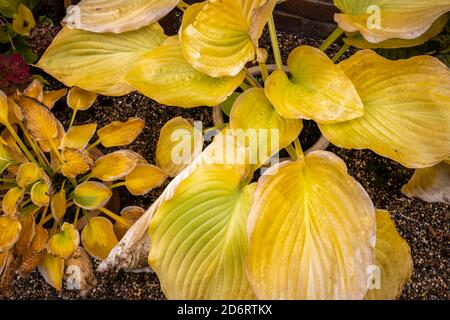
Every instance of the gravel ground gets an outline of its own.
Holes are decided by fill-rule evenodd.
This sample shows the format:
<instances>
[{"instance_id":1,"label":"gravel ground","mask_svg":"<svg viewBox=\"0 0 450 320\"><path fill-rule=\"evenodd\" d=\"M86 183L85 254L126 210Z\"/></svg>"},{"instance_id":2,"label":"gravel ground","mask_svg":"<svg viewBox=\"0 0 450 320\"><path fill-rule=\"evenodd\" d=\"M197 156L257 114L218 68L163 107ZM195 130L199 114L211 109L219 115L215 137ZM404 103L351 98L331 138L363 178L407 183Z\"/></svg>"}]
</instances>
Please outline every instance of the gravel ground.
<instances>
[{"instance_id":1,"label":"gravel ground","mask_svg":"<svg viewBox=\"0 0 450 320\"><path fill-rule=\"evenodd\" d=\"M371 196L377 208L389 210L397 224L399 231L411 247L414 263L414 272L411 280L404 289L401 299L450 299L450 207L442 204L431 204L407 198L400 193L401 186L407 182L413 172L388 159L383 158L369 151L348 150L332 147L329 149L344 159L348 166L350 174L362 184ZM184 109L163 106L137 93L117 98L101 97L90 111L82 112L78 117L78 123L97 122L100 127L112 121L124 120L135 115L146 120L146 127L138 139L129 148L140 153L150 162L154 163L154 152L161 127L171 118L179 116L203 121L206 127L212 125L210 108ZM97 274L98 286L87 295L87 299L164 299L155 274L135 274L119 272L110 274ZM58 293L49 286L45 282L37 273L33 273L28 279L16 277L12 284L12 296L8 299L76 299L81 298L77 293L64 290ZM299 34L281 34L280 44L285 61L289 51L300 45L306 44L316 46L320 45L320 40L306 39ZM121 190L122 207L129 205L140 205L146 208L158 197L164 186L143 197L133 197ZM302 141L307 148L320 135L316 126L308 122L302 135ZM56 114L67 125L70 112L61 102L56 108ZM268 37L265 33L260 44L270 50ZM49 79L53 88L57 88L61 85ZM329 52L331 57L338 47L334 46Z\"/></svg>"}]
</instances>

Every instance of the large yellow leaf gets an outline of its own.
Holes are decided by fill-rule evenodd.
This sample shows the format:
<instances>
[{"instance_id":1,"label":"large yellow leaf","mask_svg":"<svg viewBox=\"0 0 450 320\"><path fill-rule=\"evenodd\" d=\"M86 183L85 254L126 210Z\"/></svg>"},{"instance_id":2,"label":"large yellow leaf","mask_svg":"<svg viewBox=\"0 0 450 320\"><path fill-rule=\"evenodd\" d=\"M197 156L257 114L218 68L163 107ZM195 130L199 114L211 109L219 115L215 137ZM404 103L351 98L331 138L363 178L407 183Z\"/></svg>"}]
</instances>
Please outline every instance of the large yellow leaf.
<instances>
[{"instance_id":1,"label":"large yellow leaf","mask_svg":"<svg viewBox=\"0 0 450 320\"><path fill-rule=\"evenodd\" d=\"M335 124L319 124L320 129L327 139L337 146L350 149L370 149L381 155L397 161L407 167L416 168L428 167L448 158L450 154L450 70L437 59L427 56L420 56L405 60L391 61L378 56L375 52L364 49L339 65L353 82L364 103L365 113L363 117L353 120Z\"/></svg>"},{"instance_id":2,"label":"large yellow leaf","mask_svg":"<svg viewBox=\"0 0 450 320\"><path fill-rule=\"evenodd\" d=\"M202 132L197 129L187 120L180 117L176 117L168 121L163 127L160 132L160 136L157 144L156 155L156 163L169 177L174 177L192 162L195 157L201 153L203 146L203 139Z\"/></svg>"},{"instance_id":3,"label":"large yellow leaf","mask_svg":"<svg viewBox=\"0 0 450 320\"><path fill-rule=\"evenodd\" d=\"M78 247L80 240L79 232L78 231L73 224L65 222L62 227L60 232L52 236L49 241L49 253L55 256L60 257L66 259L71 257L76 251Z\"/></svg>"},{"instance_id":4,"label":"large yellow leaf","mask_svg":"<svg viewBox=\"0 0 450 320\"><path fill-rule=\"evenodd\" d=\"M85 90L105 95L118 96L126 94L134 90L124 81L125 77L133 67L135 62L139 60L145 53L161 44L166 38L161 27L157 24L153 24L135 31L131 31L117 35L109 33L97 34L84 31L63 28L36 65L69 87L76 86Z\"/></svg>"},{"instance_id":5,"label":"large yellow leaf","mask_svg":"<svg viewBox=\"0 0 450 320\"><path fill-rule=\"evenodd\" d=\"M434 22L432 26L423 34L419 37L412 39L400 39L394 38L390 39L377 43L373 43L366 41L358 32L344 39L345 43L360 49L390 48L405 48L418 46L423 44L440 33L441 33L447 24L449 20L450 14L444 14Z\"/></svg>"},{"instance_id":6,"label":"large yellow leaf","mask_svg":"<svg viewBox=\"0 0 450 320\"><path fill-rule=\"evenodd\" d=\"M258 299L362 299L367 292L368 268L374 264L375 212L372 202L363 188L347 173L347 169L343 161L332 153L321 151L310 153L302 162L285 162L268 170L259 181L250 215L248 224L250 243L248 262L248 274Z\"/></svg>"},{"instance_id":7,"label":"large yellow leaf","mask_svg":"<svg viewBox=\"0 0 450 320\"><path fill-rule=\"evenodd\" d=\"M288 59L288 67L292 75L290 79L284 71L278 70L272 73L267 80L265 90L267 96L279 114L287 118L295 119L299 118L312 119L320 123L333 123L357 118L363 115L363 104L350 79L319 49L307 46L300 46L291 52Z\"/></svg>"},{"instance_id":8,"label":"large yellow leaf","mask_svg":"<svg viewBox=\"0 0 450 320\"><path fill-rule=\"evenodd\" d=\"M112 195L112 191L102 183L92 181L88 181L81 184L76 187L74 191L74 196L73 200L76 205L84 209L89 210L94 210L103 207L108 202Z\"/></svg>"},{"instance_id":9,"label":"large yellow leaf","mask_svg":"<svg viewBox=\"0 0 450 320\"><path fill-rule=\"evenodd\" d=\"M362 1L346 0L334 0L335 5L343 12L335 15L335 20L342 29L348 32L352 32L359 31L368 42L377 43L391 38L408 39L413 39L423 35L440 16L450 10L450 0L366 0Z\"/></svg>"},{"instance_id":10,"label":"large yellow leaf","mask_svg":"<svg viewBox=\"0 0 450 320\"><path fill-rule=\"evenodd\" d=\"M62 289L62 284L64 268L64 259L50 255L51 254L45 254L39 266L39 271L47 283L60 292Z\"/></svg>"},{"instance_id":11,"label":"large yellow leaf","mask_svg":"<svg viewBox=\"0 0 450 320\"><path fill-rule=\"evenodd\" d=\"M50 197L51 191L48 183L44 181L37 181L32 187L30 193L31 199L34 204L39 207L45 207L49 205L50 203Z\"/></svg>"},{"instance_id":12,"label":"large yellow leaf","mask_svg":"<svg viewBox=\"0 0 450 320\"><path fill-rule=\"evenodd\" d=\"M446 162L443 162L429 168L417 169L409 182L401 188L402 193L409 197L415 197L431 203L439 202L447 204L450 204L450 163Z\"/></svg>"},{"instance_id":13,"label":"large yellow leaf","mask_svg":"<svg viewBox=\"0 0 450 320\"><path fill-rule=\"evenodd\" d=\"M253 299L254 295L245 273L245 258L248 248L246 227L254 186L243 187L240 174L236 167L223 165L208 165L200 167L176 187L173 197L162 204L151 221L149 231L151 242L149 264L157 273L166 296L170 299Z\"/></svg>"},{"instance_id":14,"label":"large yellow leaf","mask_svg":"<svg viewBox=\"0 0 450 320\"><path fill-rule=\"evenodd\" d=\"M107 258L112 248L116 245L118 241L114 233L112 224L109 220L104 217L95 217L90 219L88 223L85 227L82 232L81 238L84 248L90 255L99 260L103 260Z\"/></svg>"},{"instance_id":15,"label":"large yellow leaf","mask_svg":"<svg viewBox=\"0 0 450 320\"><path fill-rule=\"evenodd\" d=\"M95 161L95 165L91 173L92 177L94 177L104 181L112 181L117 180L124 177L132 171L136 167L138 160L133 153L127 150L120 150L115 152L108 154L99 158Z\"/></svg>"},{"instance_id":16,"label":"large yellow leaf","mask_svg":"<svg viewBox=\"0 0 450 320\"><path fill-rule=\"evenodd\" d=\"M98 130L97 134L102 145L106 147L110 147L121 146L127 145L133 142L142 131L145 125L145 121L137 117L133 117L124 122L119 121L115 121Z\"/></svg>"},{"instance_id":17,"label":"large yellow leaf","mask_svg":"<svg viewBox=\"0 0 450 320\"><path fill-rule=\"evenodd\" d=\"M260 88L253 88L246 91L238 97L233 105L230 116L230 128L234 130L237 135L240 129L246 133L242 136L248 139L248 145L251 150L251 157L252 164L264 164L271 156L287 146L299 136L302 129L302 121L297 119L286 119L278 114L265 96L264 89Z\"/></svg>"},{"instance_id":18,"label":"large yellow leaf","mask_svg":"<svg viewBox=\"0 0 450 320\"><path fill-rule=\"evenodd\" d=\"M19 96L16 100L21 108L25 122L25 126L32 136L34 138L38 141L44 152L49 152L60 147L64 134L64 129L61 124L49 110L46 106L32 98L24 96Z\"/></svg>"},{"instance_id":19,"label":"large yellow leaf","mask_svg":"<svg viewBox=\"0 0 450 320\"><path fill-rule=\"evenodd\" d=\"M19 240L20 234L22 227L21 223L14 217L6 216L0 216L0 252L3 252L13 247L15 243Z\"/></svg>"},{"instance_id":20,"label":"large yellow leaf","mask_svg":"<svg viewBox=\"0 0 450 320\"><path fill-rule=\"evenodd\" d=\"M84 149L87 145L94 134L98 125L94 123L90 123L85 125L73 126L67 131L63 139L62 144L63 148L79 149Z\"/></svg>"},{"instance_id":21,"label":"large yellow leaf","mask_svg":"<svg viewBox=\"0 0 450 320\"><path fill-rule=\"evenodd\" d=\"M190 6L184 14L180 35L186 59L196 69L213 77L228 76L236 76L243 68L247 62L254 59L259 38L277 1L275 0L229 0L225 1L208 1Z\"/></svg>"},{"instance_id":22,"label":"large yellow leaf","mask_svg":"<svg viewBox=\"0 0 450 320\"><path fill-rule=\"evenodd\" d=\"M7 191L2 200L2 208L3 212L7 215L13 216L17 214L19 205L22 203L25 192L26 191L18 187L13 187Z\"/></svg>"},{"instance_id":23,"label":"large yellow leaf","mask_svg":"<svg viewBox=\"0 0 450 320\"><path fill-rule=\"evenodd\" d=\"M229 95L241 84L245 77L245 73L241 72L233 77L224 77L214 78L194 69L184 58L179 38L176 36L168 38L159 48L153 50L142 58L127 77L127 81L135 88L139 91L162 104L173 106L189 107L208 106L214 106L226 100Z\"/></svg>"},{"instance_id":24,"label":"large yellow leaf","mask_svg":"<svg viewBox=\"0 0 450 320\"><path fill-rule=\"evenodd\" d=\"M171 11L177 5L180 0L83 0L69 10L68 14L63 21L70 28L80 29L88 31L101 33L108 32L119 33L139 29L158 21Z\"/></svg>"},{"instance_id":25,"label":"large yellow leaf","mask_svg":"<svg viewBox=\"0 0 450 320\"><path fill-rule=\"evenodd\" d=\"M410 249L407 243L399 234L396 229L394 221L391 218L389 212L382 210L377 210L376 215L377 231L377 235L375 253L377 269L370 283L371 288L368 291L365 299L372 300L393 300L399 298L403 290L403 286L407 283L411 276L413 267L413 263Z\"/></svg>"},{"instance_id":26,"label":"large yellow leaf","mask_svg":"<svg viewBox=\"0 0 450 320\"><path fill-rule=\"evenodd\" d=\"M149 164L138 164L130 173L126 175L125 180L125 185L127 189L131 194L136 195L142 195L146 194L166 181L167 175L159 167Z\"/></svg>"}]
</instances>

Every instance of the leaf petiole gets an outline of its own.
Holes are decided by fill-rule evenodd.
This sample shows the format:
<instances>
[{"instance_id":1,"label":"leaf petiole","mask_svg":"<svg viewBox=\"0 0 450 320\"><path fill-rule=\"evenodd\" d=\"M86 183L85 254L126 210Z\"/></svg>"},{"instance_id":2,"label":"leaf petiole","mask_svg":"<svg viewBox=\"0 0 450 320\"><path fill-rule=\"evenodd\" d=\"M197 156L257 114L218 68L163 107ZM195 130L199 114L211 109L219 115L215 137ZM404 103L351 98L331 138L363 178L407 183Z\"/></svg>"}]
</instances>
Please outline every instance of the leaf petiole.
<instances>
[{"instance_id":1,"label":"leaf petiole","mask_svg":"<svg viewBox=\"0 0 450 320\"><path fill-rule=\"evenodd\" d=\"M277 69L282 70L283 66L281 54L278 41L273 15L269 18L268 27L269 25L269 30L272 46L273 53L275 58L276 66L277 64Z\"/></svg>"}]
</instances>

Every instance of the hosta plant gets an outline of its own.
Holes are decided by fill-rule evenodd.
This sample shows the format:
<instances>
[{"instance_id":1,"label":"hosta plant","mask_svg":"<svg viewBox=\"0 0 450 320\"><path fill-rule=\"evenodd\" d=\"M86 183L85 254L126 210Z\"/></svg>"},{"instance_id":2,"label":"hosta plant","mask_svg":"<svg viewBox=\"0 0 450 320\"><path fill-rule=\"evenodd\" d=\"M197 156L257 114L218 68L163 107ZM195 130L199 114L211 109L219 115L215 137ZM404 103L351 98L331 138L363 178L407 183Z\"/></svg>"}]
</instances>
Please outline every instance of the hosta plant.
<instances>
[{"instance_id":1,"label":"hosta plant","mask_svg":"<svg viewBox=\"0 0 450 320\"><path fill-rule=\"evenodd\" d=\"M368 149L417 171L412 180L403 190L406 194L427 200L448 202L450 143L450 70L437 59L426 55L395 61L385 59L370 49L416 46L435 36L447 23L450 0L334 1L341 12L335 16L339 27L319 48L300 46L291 52L284 67L272 15L277 0L209 0L188 6L182 1L105 1L82 0L64 20L66 25L36 65L67 85L106 95L121 95L137 90L164 105L188 107L223 105L230 119L218 128L220 133L202 153L197 130L180 118L172 120L162 131L157 153L158 162L173 179L159 198L135 224L100 266L100 270L143 267L143 256L148 255L148 264L156 271L167 298L177 299L396 299L413 272L410 248L399 235L388 212L374 206L366 191L348 172L345 163L335 154L325 151L327 140L338 147L353 149ZM176 6L185 13L178 35L167 37L156 20ZM324 137L312 150L302 150L299 138L305 119L316 122ZM266 24L270 32L276 66L266 65L267 52L259 47L258 41ZM323 52L345 32L346 44L332 60ZM269 159L284 148L291 158L274 165ZM350 45L363 49L337 64ZM269 167L258 180L254 173L263 166ZM261 78L255 78L251 64L259 66Z\"/></svg>"},{"instance_id":2,"label":"hosta plant","mask_svg":"<svg viewBox=\"0 0 450 320\"><path fill-rule=\"evenodd\" d=\"M3 127L0 140L1 201L0 228L0 264L1 288L6 292L9 288L9 281L14 271L26 277L37 268L48 283L60 291L63 285L63 278L67 279L67 288L87 291L95 282L88 254L99 260L105 259L127 230L142 214L144 210L138 207L125 207L118 215L107 208L115 187L125 186L132 195L144 195L165 181L166 175L161 169L148 163L142 156L129 150L118 150L104 155L94 146L101 145L106 148L127 146L138 136L144 127L144 120L133 117L124 122L116 121L98 129L95 123L73 125L77 110L86 110L95 102L97 95L75 87L70 89L67 95L67 103L74 111L68 128L64 127L51 111L56 101L66 95L67 89L45 92L40 82L36 80L23 92L8 96L0 91L0 122Z\"/></svg>"}]
</instances>

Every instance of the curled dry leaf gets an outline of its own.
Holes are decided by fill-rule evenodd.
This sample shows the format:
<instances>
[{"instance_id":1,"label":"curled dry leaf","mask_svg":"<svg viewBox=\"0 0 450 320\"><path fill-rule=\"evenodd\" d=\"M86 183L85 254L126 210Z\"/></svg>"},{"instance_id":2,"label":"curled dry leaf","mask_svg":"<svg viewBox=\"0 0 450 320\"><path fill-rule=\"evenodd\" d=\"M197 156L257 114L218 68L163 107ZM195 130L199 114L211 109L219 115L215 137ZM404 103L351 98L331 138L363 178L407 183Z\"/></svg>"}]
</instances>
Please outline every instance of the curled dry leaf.
<instances>
[{"instance_id":1,"label":"curled dry leaf","mask_svg":"<svg viewBox=\"0 0 450 320\"><path fill-rule=\"evenodd\" d=\"M136 30L156 22L167 14L174 8L180 0L81 0L76 7L76 11L71 13L70 8L68 15L64 18L63 22L70 28L80 29L92 32L101 33L109 32L116 33L120 33L133 30ZM73 13L77 14L76 18Z\"/></svg>"},{"instance_id":2,"label":"curled dry leaf","mask_svg":"<svg viewBox=\"0 0 450 320\"><path fill-rule=\"evenodd\" d=\"M68 90L65 88L57 90L49 91L44 92L42 103L51 110L54 106L56 102L66 95Z\"/></svg>"},{"instance_id":3,"label":"curled dry leaf","mask_svg":"<svg viewBox=\"0 0 450 320\"><path fill-rule=\"evenodd\" d=\"M441 203L450 204L450 163L444 161L432 167L420 169L416 169L410 181L401 188L402 193L409 197L414 197L432 203L440 202Z\"/></svg>"},{"instance_id":4,"label":"curled dry leaf","mask_svg":"<svg viewBox=\"0 0 450 320\"><path fill-rule=\"evenodd\" d=\"M51 255L65 259L70 258L76 251L78 247L80 241L80 237L78 231L73 224L65 222L62 227L60 232L52 236L49 241L48 246L48 250Z\"/></svg>"},{"instance_id":5,"label":"curled dry leaf","mask_svg":"<svg viewBox=\"0 0 450 320\"><path fill-rule=\"evenodd\" d=\"M38 267L39 271L47 283L58 291L62 291L62 284L64 269L64 259L50 255L51 254L45 254L42 259Z\"/></svg>"},{"instance_id":6,"label":"curled dry leaf","mask_svg":"<svg viewBox=\"0 0 450 320\"><path fill-rule=\"evenodd\" d=\"M125 176L125 185L128 191L133 195L137 196L146 194L153 189L158 187L163 184L167 180L167 175L159 167L149 164L137 164L133 170Z\"/></svg>"},{"instance_id":7,"label":"curled dry leaf","mask_svg":"<svg viewBox=\"0 0 450 320\"><path fill-rule=\"evenodd\" d=\"M91 92L81 89L77 87L72 87L69 91L67 95L67 105L74 110L81 110L83 111L89 109L94 103L97 98L97 94L95 92Z\"/></svg>"},{"instance_id":8,"label":"curled dry leaf","mask_svg":"<svg viewBox=\"0 0 450 320\"><path fill-rule=\"evenodd\" d=\"M20 188L24 188L27 186L32 184L38 180L43 178L43 175L40 167L36 164L31 162L27 162L20 165L17 173L16 179L17 183Z\"/></svg>"},{"instance_id":9,"label":"curled dry leaf","mask_svg":"<svg viewBox=\"0 0 450 320\"><path fill-rule=\"evenodd\" d=\"M87 224L84 228L82 232L81 238L83 246L88 253L93 257L99 260L103 260L107 258L109 254L112 249L118 242L115 233L114 235L113 225L110 220L104 217L94 217L89 220Z\"/></svg>"},{"instance_id":10,"label":"curled dry leaf","mask_svg":"<svg viewBox=\"0 0 450 320\"><path fill-rule=\"evenodd\" d=\"M23 275L28 275L37 268L41 261L44 255L44 251L46 250L49 237L48 231L38 224L35 229L35 233L30 247L24 255L23 254L22 260L18 268L18 272Z\"/></svg>"},{"instance_id":11,"label":"curled dry leaf","mask_svg":"<svg viewBox=\"0 0 450 320\"><path fill-rule=\"evenodd\" d=\"M49 205L50 203L51 187L48 182L42 181L37 181L32 187L30 193L31 199L34 204L39 207L45 207Z\"/></svg>"},{"instance_id":12,"label":"curled dry leaf","mask_svg":"<svg viewBox=\"0 0 450 320\"><path fill-rule=\"evenodd\" d=\"M20 234L22 230L22 226L18 219L14 217L6 216L0 216L0 252L3 252L12 248L16 243L19 240Z\"/></svg>"},{"instance_id":13,"label":"curled dry leaf","mask_svg":"<svg viewBox=\"0 0 450 320\"><path fill-rule=\"evenodd\" d=\"M19 218L19 222L22 224L22 228L18 242L15 245L15 251L17 256L23 256L28 250L30 246L35 235L36 226L34 214L28 214L24 217Z\"/></svg>"},{"instance_id":14,"label":"curled dry leaf","mask_svg":"<svg viewBox=\"0 0 450 320\"><path fill-rule=\"evenodd\" d=\"M108 125L98 130L97 134L102 145L106 147L111 147L124 146L129 144L133 142L142 131L145 125L145 121L139 118L134 117L129 119L125 122L115 121Z\"/></svg>"},{"instance_id":15,"label":"curled dry leaf","mask_svg":"<svg viewBox=\"0 0 450 320\"><path fill-rule=\"evenodd\" d=\"M25 191L22 189L18 187L14 187L10 189L9 189L7 193L4 195L2 202L2 208L3 212L7 215L14 216L16 215L18 211L18 207L21 203L23 199Z\"/></svg>"},{"instance_id":16,"label":"curled dry leaf","mask_svg":"<svg viewBox=\"0 0 450 320\"><path fill-rule=\"evenodd\" d=\"M266 95L278 113L284 117L294 119L301 118L315 121L319 123L331 123L340 122L357 118L363 115L364 107L360 97L351 81L340 68L331 61L326 54L319 49L307 46L300 46L291 52L288 59L288 68L292 75L290 79L284 70L278 70L272 73L267 80L265 88Z\"/></svg>"},{"instance_id":17,"label":"curled dry leaf","mask_svg":"<svg viewBox=\"0 0 450 320\"><path fill-rule=\"evenodd\" d=\"M176 117L168 121L161 129L156 151L156 163L169 177L174 177L190 164L201 152L203 147L203 136L201 131L197 129L187 120L180 117Z\"/></svg>"},{"instance_id":18,"label":"curled dry leaf","mask_svg":"<svg viewBox=\"0 0 450 320\"><path fill-rule=\"evenodd\" d=\"M72 290L76 290L80 291L80 295L83 297L87 295L87 294L92 288L96 286L97 281L93 272L93 269L90 257L82 247L78 247L78 249L73 257L69 259L66 263L65 277L67 289Z\"/></svg>"},{"instance_id":19,"label":"curled dry leaf","mask_svg":"<svg viewBox=\"0 0 450 320\"><path fill-rule=\"evenodd\" d=\"M88 152L84 150L66 148L63 151L62 156L65 162L61 168L62 174L67 177L74 178L89 171L94 165L94 161Z\"/></svg>"},{"instance_id":20,"label":"curled dry leaf","mask_svg":"<svg viewBox=\"0 0 450 320\"><path fill-rule=\"evenodd\" d=\"M94 135L97 128L97 124L91 122L91 124L72 126L66 133L63 139L62 146L63 148L78 149L85 149L93 135Z\"/></svg>"},{"instance_id":21,"label":"curled dry leaf","mask_svg":"<svg viewBox=\"0 0 450 320\"><path fill-rule=\"evenodd\" d=\"M74 191L74 196L73 200L76 205L84 209L89 210L95 210L100 208L104 206L108 202L112 195L112 191L108 187L101 183L92 181L88 181L78 185Z\"/></svg>"},{"instance_id":22,"label":"curled dry leaf","mask_svg":"<svg viewBox=\"0 0 450 320\"><path fill-rule=\"evenodd\" d=\"M377 232L377 237L375 251L375 255L377 268L372 276L369 289L365 298L369 300L393 300L399 298L402 292L404 286L409 280L411 276L413 268L413 261L411 255L411 251L406 241L401 237L396 229L394 221L391 218L389 212L382 210L377 210L376 214Z\"/></svg>"},{"instance_id":23,"label":"curled dry leaf","mask_svg":"<svg viewBox=\"0 0 450 320\"><path fill-rule=\"evenodd\" d=\"M104 181L114 181L120 179L124 177L128 174L136 167L138 160L133 153L126 150L118 150L120 151L113 152L99 158L95 161L95 165L91 173L92 177L94 177Z\"/></svg>"},{"instance_id":24,"label":"curled dry leaf","mask_svg":"<svg viewBox=\"0 0 450 320\"><path fill-rule=\"evenodd\" d=\"M62 190L52 196L51 203L51 212L54 219L59 222L64 216L66 212L67 207L67 203L66 194L65 190Z\"/></svg>"},{"instance_id":25,"label":"curled dry leaf","mask_svg":"<svg viewBox=\"0 0 450 320\"><path fill-rule=\"evenodd\" d=\"M31 82L31 83L23 92L24 95L35 99L42 102L43 100L44 95L43 86L41 82L39 80L35 79Z\"/></svg>"},{"instance_id":26,"label":"curled dry leaf","mask_svg":"<svg viewBox=\"0 0 450 320\"><path fill-rule=\"evenodd\" d=\"M130 225L126 225L119 222L115 222L114 227L114 231L116 235L119 240L123 238L123 237L130 228L130 227L134 225L134 224L145 212L146 211L142 208L137 206L130 206L122 209L120 213L120 216L125 219L128 223Z\"/></svg>"},{"instance_id":27,"label":"curled dry leaf","mask_svg":"<svg viewBox=\"0 0 450 320\"><path fill-rule=\"evenodd\" d=\"M62 125L55 117L48 108L38 101L32 98L24 96L19 96L15 100L21 108L24 118L26 127L32 136L34 138L38 141L43 151L46 152L54 151L60 147L64 134L64 129Z\"/></svg>"}]
</instances>

